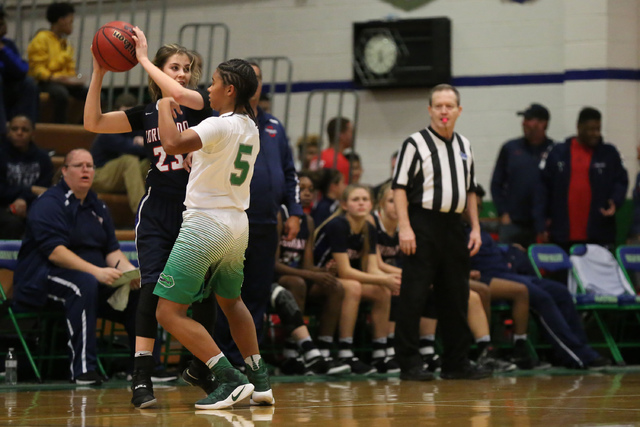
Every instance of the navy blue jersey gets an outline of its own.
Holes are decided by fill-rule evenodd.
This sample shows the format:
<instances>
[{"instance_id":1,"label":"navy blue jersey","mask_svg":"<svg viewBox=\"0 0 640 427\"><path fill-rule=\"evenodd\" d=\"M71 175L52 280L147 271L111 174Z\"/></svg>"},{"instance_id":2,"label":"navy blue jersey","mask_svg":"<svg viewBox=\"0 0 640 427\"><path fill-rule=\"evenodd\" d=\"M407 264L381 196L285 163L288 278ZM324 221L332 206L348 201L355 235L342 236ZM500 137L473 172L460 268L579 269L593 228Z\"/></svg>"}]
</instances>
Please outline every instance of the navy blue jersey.
<instances>
[{"instance_id":1,"label":"navy blue jersey","mask_svg":"<svg viewBox=\"0 0 640 427\"><path fill-rule=\"evenodd\" d=\"M160 141L158 125L158 111L157 102L146 105L132 108L125 112L133 131L144 130L144 136L146 157L152 162L146 181L146 185L164 193L185 196L189 175L182 165L186 154L170 155L166 154ZM205 107L200 111L181 106L182 113L174 120L179 131L181 132L200 123L204 119L211 116L212 112L207 95L199 92L202 96Z\"/></svg>"},{"instance_id":2,"label":"navy blue jersey","mask_svg":"<svg viewBox=\"0 0 640 427\"><path fill-rule=\"evenodd\" d=\"M288 241L283 238L286 236L281 236L279 244L280 246L280 250L278 262L282 263L293 268L302 268L303 264L305 248L309 238L309 228L308 224L309 218L306 213L300 222L300 229L296 237L292 240ZM280 212L284 223L288 217L284 209L281 208Z\"/></svg>"},{"instance_id":3,"label":"navy blue jersey","mask_svg":"<svg viewBox=\"0 0 640 427\"><path fill-rule=\"evenodd\" d=\"M29 306L43 306L47 301L46 283L50 270L56 266L47 259L56 247L64 246L84 260L99 267L106 267L106 256L119 248L110 214L104 202L98 199L96 193L90 191L83 202L76 198L63 179L57 185L49 189L33 203L28 215L26 231L18 257L14 280L14 299Z\"/></svg>"},{"instance_id":4,"label":"navy blue jersey","mask_svg":"<svg viewBox=\"0 0 640 427\"><path fill-rule=\"evenodd\" d=\"M378 211L374 211L373 216L376 227L377 243L377 247L380 252L383 261L388 264L399 267L401 267L401 255L398 232L397 228L393 231L393 235L389 235L383 225Z\"/></svg>"},{"instance_id":5,"label":"navy blue jersey","mask_svg":"<svg viewBox=\"0 0 640 427\"><path fill-rule=\"evenodd\" d=\"M319 226L332 214L333 214L340 205L339 200L335 200L325 196L323 196L314 206L312 210L311 215L317 228Z\"/></svg>"},{"instance_id":6,"label":"navy blue jersey","mask_svg":"<svg viewBox=\"0 0 640 427\"><path fill-rule=\"evenodd\" d=\"M254 171L250 187L250 206L246 211L250 224L271 224L275 226L280 205L285 205L291 215L300 217L303 213L299 198L299 187L291 150L284 127L275 117L258 108L257 120L260 133L260 150L254 164Z\"/></svg>"},{"instance_id":7,"label":"navy blue jersey","mask_svg":"<svg viewBox=\"0 0 640 427\"><path fill-rule=\"evenodd\" d=\"M319 267L324 267L332 258L332 253L347 253L352 267L361 270L362 263L361 262L364 240L362 233L352 233L348 220L343 216L337 216L327 223L320 231L315 242L314 253L314 264ZM369 237L369 254L375 254L377 241L375 227L366 221Z\"/></svg>"}]
</instances>

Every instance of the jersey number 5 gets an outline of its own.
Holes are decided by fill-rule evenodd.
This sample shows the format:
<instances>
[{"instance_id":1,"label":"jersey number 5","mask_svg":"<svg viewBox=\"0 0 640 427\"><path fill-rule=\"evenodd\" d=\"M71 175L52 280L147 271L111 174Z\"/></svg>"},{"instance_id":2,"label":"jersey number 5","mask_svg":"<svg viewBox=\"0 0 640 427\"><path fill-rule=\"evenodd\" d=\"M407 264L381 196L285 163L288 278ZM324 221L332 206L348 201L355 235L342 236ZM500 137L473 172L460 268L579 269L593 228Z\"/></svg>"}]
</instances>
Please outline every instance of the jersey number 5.
<instances>
[{"instance_id":1,"label":"jersey number 5","mask_svg":"<svg viewBox=\"0 0 640 427\"><path fill-rule=\"evenodd\" d=\"M166 172L170 170L178 170L183 169L183 163L184 159L182 154L174 155L175 160L169 164L165 164L166 158L167 160L167 155L162 146L157 146L159 147L154 147L153 152L154 156L159 156L158 160L156 164L157 169L161 172Z\"/></svg>"},{"instance_id":2,"label":"jersey number 5","mask_svg":"<svg viewBox=\"0 0 640 427\"><path fill-rule=\"evenodd\" d=\"M249 172L250 166L249 161L241 159L243 155L251 155L253 149L253 145L240 144L239 146L237 155L234 164L235 169L239 171L239 173L232 172L230 175L230 183L235 186L241 186L245 181Z\"/></svg>"}]
</instances>

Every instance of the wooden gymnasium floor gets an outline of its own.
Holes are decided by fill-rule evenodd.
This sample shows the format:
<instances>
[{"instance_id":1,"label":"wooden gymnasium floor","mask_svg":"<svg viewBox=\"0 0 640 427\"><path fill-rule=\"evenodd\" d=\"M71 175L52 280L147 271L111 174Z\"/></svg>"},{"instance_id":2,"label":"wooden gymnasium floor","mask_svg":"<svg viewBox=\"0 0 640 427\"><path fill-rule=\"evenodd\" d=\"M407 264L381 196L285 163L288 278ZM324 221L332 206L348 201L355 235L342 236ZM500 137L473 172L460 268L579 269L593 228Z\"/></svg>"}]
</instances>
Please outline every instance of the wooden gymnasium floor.
<instances>
[{"instance_id":1,"label":"wooden gymnasium floor","mask_svg":"<svg viewBox=\"0 0 640 427\"><path fill-rule=\"evenodd\" d=\"M640 426L640 367L626 368L612 368L604 372L555 370L504 375L478 381L453 381L437 380L425 383L401 381L396 377L378 376L370 378L346 377L330 382L320 378L311 378L304 383L300 377L275 377L273 387L277 402L274 407L249 407L247 400L230 410L212 411L196 411L192 404L204 395L200 390L180 383L156 387L157 407L138 411L130 405L129 382L112 380L98 388L78 387L60 383L21 385L16 389L0 386L0 425L21 426L157 426L195 427L216 426L358 426L366 427L389 426L464 426L475 427L492 426L543 427L598 426Z\"/></svg>"}]
</instances>

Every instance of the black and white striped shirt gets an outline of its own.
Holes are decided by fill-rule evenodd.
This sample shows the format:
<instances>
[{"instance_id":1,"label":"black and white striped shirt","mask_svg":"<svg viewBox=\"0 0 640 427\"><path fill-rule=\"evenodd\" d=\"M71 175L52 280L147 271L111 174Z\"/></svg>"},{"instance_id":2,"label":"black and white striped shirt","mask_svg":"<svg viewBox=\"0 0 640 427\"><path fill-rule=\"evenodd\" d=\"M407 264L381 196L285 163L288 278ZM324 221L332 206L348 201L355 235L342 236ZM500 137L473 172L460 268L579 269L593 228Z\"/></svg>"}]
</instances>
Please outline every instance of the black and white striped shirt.
<instances>
[{"instance_id":1,"label":"black and white striped shirt","mask_svg":"<svg viewBox=\"0 0 640 427\"><path fill-rule=\"evenodd\" d=\"M392 189L401 188L406 190L409 205L419 205L426 209L448 213L452 212L461 213L466 208L467 192L473 190L476 186L473 157L469 140L455 132L452 141L448 142L429 127L413 134L405 140L400 151L393 178Z\"/></svg>"}]
</instances>

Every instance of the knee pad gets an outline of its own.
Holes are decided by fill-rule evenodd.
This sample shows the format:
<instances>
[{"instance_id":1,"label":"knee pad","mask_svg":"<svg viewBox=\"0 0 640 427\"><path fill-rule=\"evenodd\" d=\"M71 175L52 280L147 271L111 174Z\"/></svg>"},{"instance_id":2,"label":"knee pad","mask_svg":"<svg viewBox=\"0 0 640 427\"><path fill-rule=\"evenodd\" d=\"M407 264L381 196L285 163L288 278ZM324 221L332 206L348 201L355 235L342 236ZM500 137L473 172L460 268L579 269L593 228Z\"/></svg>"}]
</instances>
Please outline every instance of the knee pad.
<instances>
[{"instance_id":1,"label":"knee pad","mask_svg":"<svg viewBox=\"0 0 640 427\"><path fill-rule=\"evenodd\" d=\"M148 283L141 286L136 316L136 335L142 337L155 339L157 335L157 329L156 310L159 297L153 294L155 283Z\"/></svg>"},{"instance_id":2,"label":"knee pad","mask_svg":"<svg viewBox=\"0 0 640 427\"><path fill-rule=\"evenodd\" d=\"M302 314L291 292L279 285L273 283L271 297L270 301L273 308L280 318L288 333L290 333L297 328L304 325Z\"/></svg>"}]
</instances>

